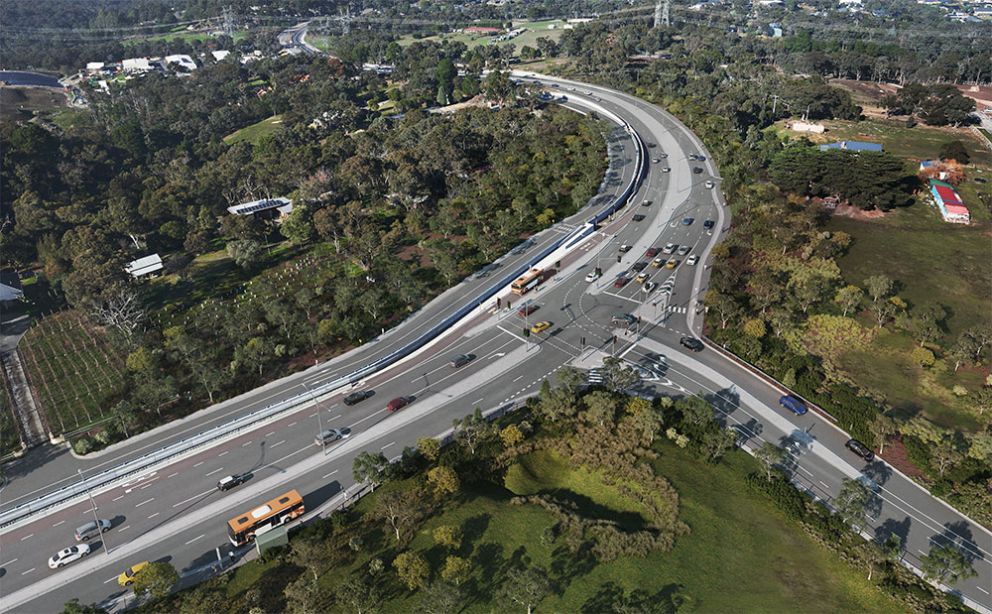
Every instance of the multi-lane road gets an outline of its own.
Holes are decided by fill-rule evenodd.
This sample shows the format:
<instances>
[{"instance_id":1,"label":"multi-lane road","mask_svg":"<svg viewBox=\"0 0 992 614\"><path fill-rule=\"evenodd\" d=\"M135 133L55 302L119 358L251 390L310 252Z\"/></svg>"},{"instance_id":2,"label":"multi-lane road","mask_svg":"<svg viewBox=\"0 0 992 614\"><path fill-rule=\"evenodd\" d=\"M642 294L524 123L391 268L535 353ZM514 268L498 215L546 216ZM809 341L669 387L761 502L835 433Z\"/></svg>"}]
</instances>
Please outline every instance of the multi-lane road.
<instances>
[{"instance_id":1,"label":"multi-lane road","mask_svg":"<svg viewBox=\"0 0 992 614\"><path fill-rule=\"evenodd\" d=\"M522 299L503 293L501 305L513 302L511 309L477 311L424 352L363 381L358 388L374 390L374 396L354 406L342 405L343 390L287 413L275 421L95 495L99 517L111 519L114 527L104 535L108 555L97 540L92 555L59 571L48 570L46 558L73 542L72 529L93 517L89 500L40 516L0 534L0 609L23 611L53 611L74 596L85 602L117 603L123 595L114 578L124 567L141 560L167 560L191 580L232 549L225 535L226 520L289 488L299 489L311 510L353 484L351 465L362 450L381 451L392 459L421 437L439 435L475 407L502 408L536 392L544 380L566 365L590 366L612 352L637 365L656 353L667 356L668 370L644 383L645 390L673 394L702 394L713 401L721 417L743 433L749 447L768 440L791 449L789 464L797 483L822 500L837 496L842 478L867 475L877 487L877 513L866 521L869 532L894 533L904 539L906 561L915 565L934 541L952 540L973 556L978 576L953 587L978 607L990 607L992 534L939 501L881 461L866 465L843 448L847 437L819 413L796 417L777 407L780 388L711 347L695 354L680 347L679 337L700 333L699 301L706 289L709 252L729 225L729 213L707 181L719 182L712 162L689 159L691 154L707 155L698 140L670 116L644 101L602 88L562 81L549 88L578 110L614 113L624 119L645 145L641 151L627 132L615 131L606 145L613 175L603 187L617 193L632 180L638 151L646 152L648 168L631 203L565 256L555 277L524 298L538 307L526 320L515 313ZM78 479L77 469L89 474L141 456L153 450L353 371L410 341L478 294L485 287L591 217L591 207L533 238L533 243L503 258L490 276L469 279L442 295L394 330L340 358L276 382L119 446L98 457L78 459L66 452L32 456L10 472L12 480L2 494L1 511ZM655 290L647 294L636 281L615 289L614 278L646 259L645 250L670 243L689 247L674 269L645 267ZM323 449L313 441L320 427L350 428L351 437ZM246 472L255 476L241 487L221 494L213 485L223 475ZM641 330L628 332L615 328L610 319L618 312L641 315ZM413 404L393 415L384 410L387 401L398 396L413 396ZM553 323L546 332L524 339L522 329L540 319ZM455 353L475 356L468 365L455 369L448 363ZM589 284L583 278L598 266L604 277ZM694 267L685 262L693 254L700 259Z\"/></svg>"}]
</instances>

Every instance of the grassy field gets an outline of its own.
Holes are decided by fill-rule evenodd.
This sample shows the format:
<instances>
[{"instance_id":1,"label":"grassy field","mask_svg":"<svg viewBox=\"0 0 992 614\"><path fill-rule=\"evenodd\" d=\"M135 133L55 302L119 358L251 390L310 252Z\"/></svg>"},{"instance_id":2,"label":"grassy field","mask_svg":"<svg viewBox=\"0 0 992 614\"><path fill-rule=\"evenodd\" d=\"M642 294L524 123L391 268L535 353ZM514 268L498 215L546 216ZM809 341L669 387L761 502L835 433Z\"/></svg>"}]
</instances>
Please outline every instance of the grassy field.
<instances>
[{"instance_id":1,"label":"grassy field","mask_svg":"<svg viewBox=\"0 0 992 614\"><path fill-rule=\"evenodd\" d=\"M65 310L40 319L24 336L19 346L28 378L48 418L50 428L56 433L71 432L90 425L104 418L110 407L109 400L120 393L123 385L124 357L112 348L105 334L93 326L76 310Z\"/></svg>"},{"instance_id":2,"label":"grassy field","mask_svg":"<svg viewBox=\"0 0 992 614\"><path fill-rule=\"evenodd\" d=\"M406 46L418 41L438 41L447 40L453 42L462 42L470 48L482 45L494 44L501 46L512 44L516 45L515 55L519 55L520 49L524 46L529 46L537 49L537 38L545 37L555 41L559 40L563 32L560 28L565 23L561 20L531 21L514 22L514 28L524 27L527 31L508 41L493 42L493 37L468 34L457 32L425 37L417 37L410 35L401 38L397 41L401 46ZM552 25L556 25L555 29L548 29Z\"/></svg>"},{"instance_id":3,"label":"grassy field","mask_svg":"<svg viewBox=\"0 0 992 614\"><path fill-rule=\"evenodd\" d=\"M273 134L283 129L281 115L275 115L238 130L223 139L225 143L232 145L239 142L246 141L252 144L256 144L263 138Z\"/></svg>"},{"instance_id":4,"label":"grassy field","mask_svg":"<svg viewBox=\"0 0 992 614\"><path fill-rule=\"evenodd\" d=\"M171 42L180 41L188 42L209 40L215 38L213 35L207 32L191 32L183 30L184 31L162 33L143 37L136 37L124 39L121 43L126 46L133 46L144 42L159 41ZM232 39L236 44L248 37L248 31L244 30L239 30L232 33Z\"/></svg>"}]
</instances>

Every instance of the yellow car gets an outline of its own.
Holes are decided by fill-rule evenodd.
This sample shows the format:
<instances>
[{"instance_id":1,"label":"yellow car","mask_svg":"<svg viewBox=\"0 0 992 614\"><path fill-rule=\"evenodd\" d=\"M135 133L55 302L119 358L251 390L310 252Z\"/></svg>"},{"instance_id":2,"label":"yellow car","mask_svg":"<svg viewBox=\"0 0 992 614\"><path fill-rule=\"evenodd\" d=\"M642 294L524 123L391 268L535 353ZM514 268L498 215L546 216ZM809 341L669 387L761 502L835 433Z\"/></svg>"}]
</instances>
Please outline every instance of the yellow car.
<instances>
[{"instance_id":1,"label":"yellow car","mask_svg":"<svg viewBox=\"0 0 992 614\"><path fill-rule=\"evenodd\" d=\"M675 258L670 258L665 264L665 268L669 269L673 269L677 266L678 262Z\"/></svg>"},{"instance_id":2,"label":"yellow car","mask_svg":"<svg viewBox=\"0 0 992 614\"><path fill-rule=\"evenodd\" d=\"M649 275L646 273L641 273L635 278L635 282L643 284L645 282L649 279Z\"/></svg>"},{"instance_id":3,"label":"yellow car","mask_svg":"<svg viewBox=\"0 0 992 614\"><path fill-rule=\"evenodd\" d=\"M530 329L532 334L538 334L552 327L552 323L547 321L541 321L534 324Z\"/></svg>"},{"instance_id":4,"label":"yellow car","mask_svg":"<svg viewBox=\"0 0 992 614\"><path fill-rule=\"evenodd\" d=\"M149 565L149 561L145 561L136 564L130 567L118 576L118 584L122 587L126 587L133 583L135 574Z\"/></svg>"}]
</instances>

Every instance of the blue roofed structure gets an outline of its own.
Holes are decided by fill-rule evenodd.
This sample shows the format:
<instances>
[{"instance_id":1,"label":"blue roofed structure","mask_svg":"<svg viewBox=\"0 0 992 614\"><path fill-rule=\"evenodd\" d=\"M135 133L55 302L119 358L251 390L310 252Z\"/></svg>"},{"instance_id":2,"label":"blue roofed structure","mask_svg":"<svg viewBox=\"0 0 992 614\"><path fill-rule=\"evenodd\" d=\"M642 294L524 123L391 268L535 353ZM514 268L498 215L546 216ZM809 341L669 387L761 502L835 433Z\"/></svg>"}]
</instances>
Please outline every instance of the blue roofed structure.
<instances>
[{"instance_id":1,"label":"blue roofed structure","mask_svg":"<svg viewBox=\"0 0 992 614\"><path fill-rule=\"evenodd\" d=\"M858 141L841 141L833 143L823 144L819 146L820 151L825 151L833 149L837 149L849 151L863 151L880 152L884 150L882 144Z\"/></svg>"}]
</instances>

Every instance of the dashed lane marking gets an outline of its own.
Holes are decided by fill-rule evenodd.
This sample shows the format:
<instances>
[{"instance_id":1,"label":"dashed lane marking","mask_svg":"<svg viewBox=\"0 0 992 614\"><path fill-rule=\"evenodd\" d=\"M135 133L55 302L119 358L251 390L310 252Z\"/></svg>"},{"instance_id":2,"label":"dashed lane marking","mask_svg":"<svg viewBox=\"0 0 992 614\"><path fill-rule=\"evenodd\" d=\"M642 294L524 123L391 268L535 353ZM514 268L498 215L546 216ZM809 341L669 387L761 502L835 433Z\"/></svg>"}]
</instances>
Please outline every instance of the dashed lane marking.
<instances>
[{"instance_id":1,"label":"dashed lane marking","mask_svg":"<svg viewBox=\"0 0 992 614\"><path fill-rule=\"evenodd\" d=\"M118 576L116 576L109 578L110 579L104 581L103 584L105 584L109 583L118 579Z\"/></svg>"},{"instance_id":2,"label":"dashed lane marking","mask_svg":"<svg viewBox=\"0 0 992 614\"><path fill-rule=\"evenodd\" d=\"M280 441L273 444L272 445L270 448L271 449L276 447L286 442L284 441L286 440L280 440Z\"/></svg>"},{"instance_id":3,"label":"dashed lane marking","mask_svg":"<svg viewBox=\"0 0 992 614\"><path fill-rule=\"evenodd\" d=\"M322 476L322 479L326 479L331 476L336 474L340 470L335 470L331 472Z\"/></svg>"},{"instance_id":4,"label":"dashed lane marking","mask_svg":"<svg viewBox=\"0 0 992 614\"><path fill-rule=\"evenodd\" d=\"M137 504L136 504L135 508L140 507L154 500L154 497Z\"/></svg>"},{"instance_id":5,"label":"dashed lane marking","mask_svg":"<svg viewBox=\"0 0 992 614\"><path fill-rule=\"evenodd\" d=\"M205 474L205 477L208 477L219 472L223 470L223 467L222 467L210 472L207 474Z\"/></svg>"},{"instance_id":6,"label":"dashed lane marking","mask_svg":"<svg viewBox=\"0 0 992 614\"><path fill-rule=\"evenodd\" d=\"M166 479L174 477L178 475L178 472L174 472L166 477L168 478Z\"/></svg>"},{"instance_id":7,"label":"dashed lane marking","mask_svg":"<svg viewBox=\"0 0 992 614\"><path fill-rule=\"evenodd\" d=\"M15 558L10 560L3 563L0 563L0 568L4 568L14 563L20 559L16 558Z\"/></svg>"},{"instance_id":8,"label":"dashed lane marking","mask_svg":"<svg viewBox=\"0 0 992 614\"><path fill-rule=\"evenodd\" d=\"M382 446L381 450L384 450L389 447L395 445L396 442L394 441Z\"/></svg>"},{"instance_id":9,"label":"dashed lane marking","mask_svg":"<svg viewBox=\"0 0 992 614\"><path fill-rule=\"evenodd\" d=\"M229 454L230 450L226 450L218 455L218 457L222 457L228 454Z\"/></svg>"},{"instance_id":10,"label":"dashed lane marking","mask_svg":"<svg viewBox=\"0 0 992 614\"><path fill-rule=\"evenodd\" d=\"M125 497L123 496L125 495L121 495L111 500L113 501L117 501Z\"/></svg>"},{"instance_id":11,"label":"dashed lane marking","mask_svg":"<svg viewBox=\"0 0 992 614\"><path fill-rule=\"evenodd\" d=\"M483 401L484 400L484 396L483 398L481 398L471 402L470 405L477 405Z\"/></svg>"},{"instance_id":12,"label":"dashed lane marking","mask_svg":"<svg viewBox=\"0 0 992 614\"><path fill-rule=\"evenodd\" d=\"M156 512L148 517L148 519L151 519L161 514L159 513L161 512Z\"/></svg>"},{"instance_id":13,"label":"dashed lane marking","mask_svg":"<svg viewBox=\"0 0 992 614\"><path fill-rule=\"evenodd\" d=\"M36 570L36 568L32 568L28 570L21 573L22 577L24 575L26 575Z\"/></svg>"},{"instance_id":14,"label":"dashed lane marking","mask_svg":"<svg viewBox=\"0 0 992 614\"><path fill-rule=\"evenodd\" d=\"M213 492L214 492L214 488L184 500L177 503L172 506L174 508L190 502Z\"/></svg>"},{"instance_id":15,"label":"dashed lane marking","mask_svg":"<svg viewBox=\"0 0 992 614\"><path fill-rule=\"evenodd\" d=\"M299 423L296 421L293 422L289 424L288 423L288 427L292 427Z\"/></svg>"},{"instance_id":16,"label":"dashed lane marking","mask_svg":"<svg viewBox=\"0 0 992 614\"><path fill-rule=\"evenodd\" d=\"M312 418L316 417L317 413L315 412L308 415L308 418Z\"/></svg>"},{"instance_id":17,"label":"dashed lane marking","mask_svg":"<svg viewBox=\"0 0 992 614\"><path fill-rule=\"evenodd\" d=\"M63 520L59 522L52 525L54 527L52 528L57 527L65 523L67 521Z\"/></svg>"},{"instance_id":18,"label":"dashed lane marking","mask_svg":"<svg viewBox=\"0 0 992 614\"><path fill-rule=\"evenodd\" d=\"M120 532L122 532L130 528L130 525L127 525L118 530L118 534Z\"/></svg>"},{"instance_id":19,"label":"dashed lane marking","mask_svg":"<svg viewBox=\"0 0 992 614\"><path fill-rule=\"evenodd\" d=\"M205 464L205 461L201 461L193 465L193 468L197 468L202 465Z\"/></svg>"},{"instance_id":20,"label":"dashed lane marking","mask_svg":"<svg viewBox=\"0 0 992 614\"><path fill-rule=\"evenodd\" d=\"M246 447L252 444L251 440L242 444L242 447Z\"/></svg>"},{"instance_id":21,"label":"dashed lane marking","mask_svg":"<svg viewBox=\"0 0 992 614\"><path fill-rule=\"evenodd\" d=\"M513 380L512 381L511 383L514 383L518 381L524 377L524 375L520 375L522 376L519 376Z\"/></svg>"},{"instance_id":22,"label":"dashed lane marking","mask_svg":"<svg viewBox=\"0 0 992 614\"><path fill-rule=\"evenodd\" d=\"M266 433L265 436L265 437L269 437L274 435L275 433L275 431L271 431L273 432Z\"/></svg>"},{"instance_id":23,"label":"dashed lane marking","mask_svg":"<svg viewBox=\"0 0 992 614\"><path fill-rule=\"evenodd\" d=\"M21 538L21 540L22 542L34 536L34 534L32 533Z\"/></svg>"},{"instance_id":24,"label":"dashed lane marking","mask_svg":"<svg viewBox=\"0 0 992 614\"><path fill-rule=\"evenodd\" d=\"M206 536L202 533L201 535L194 538L186 542L185 541L185 545L188 545Z\"/></svg>"}]
</instances>

